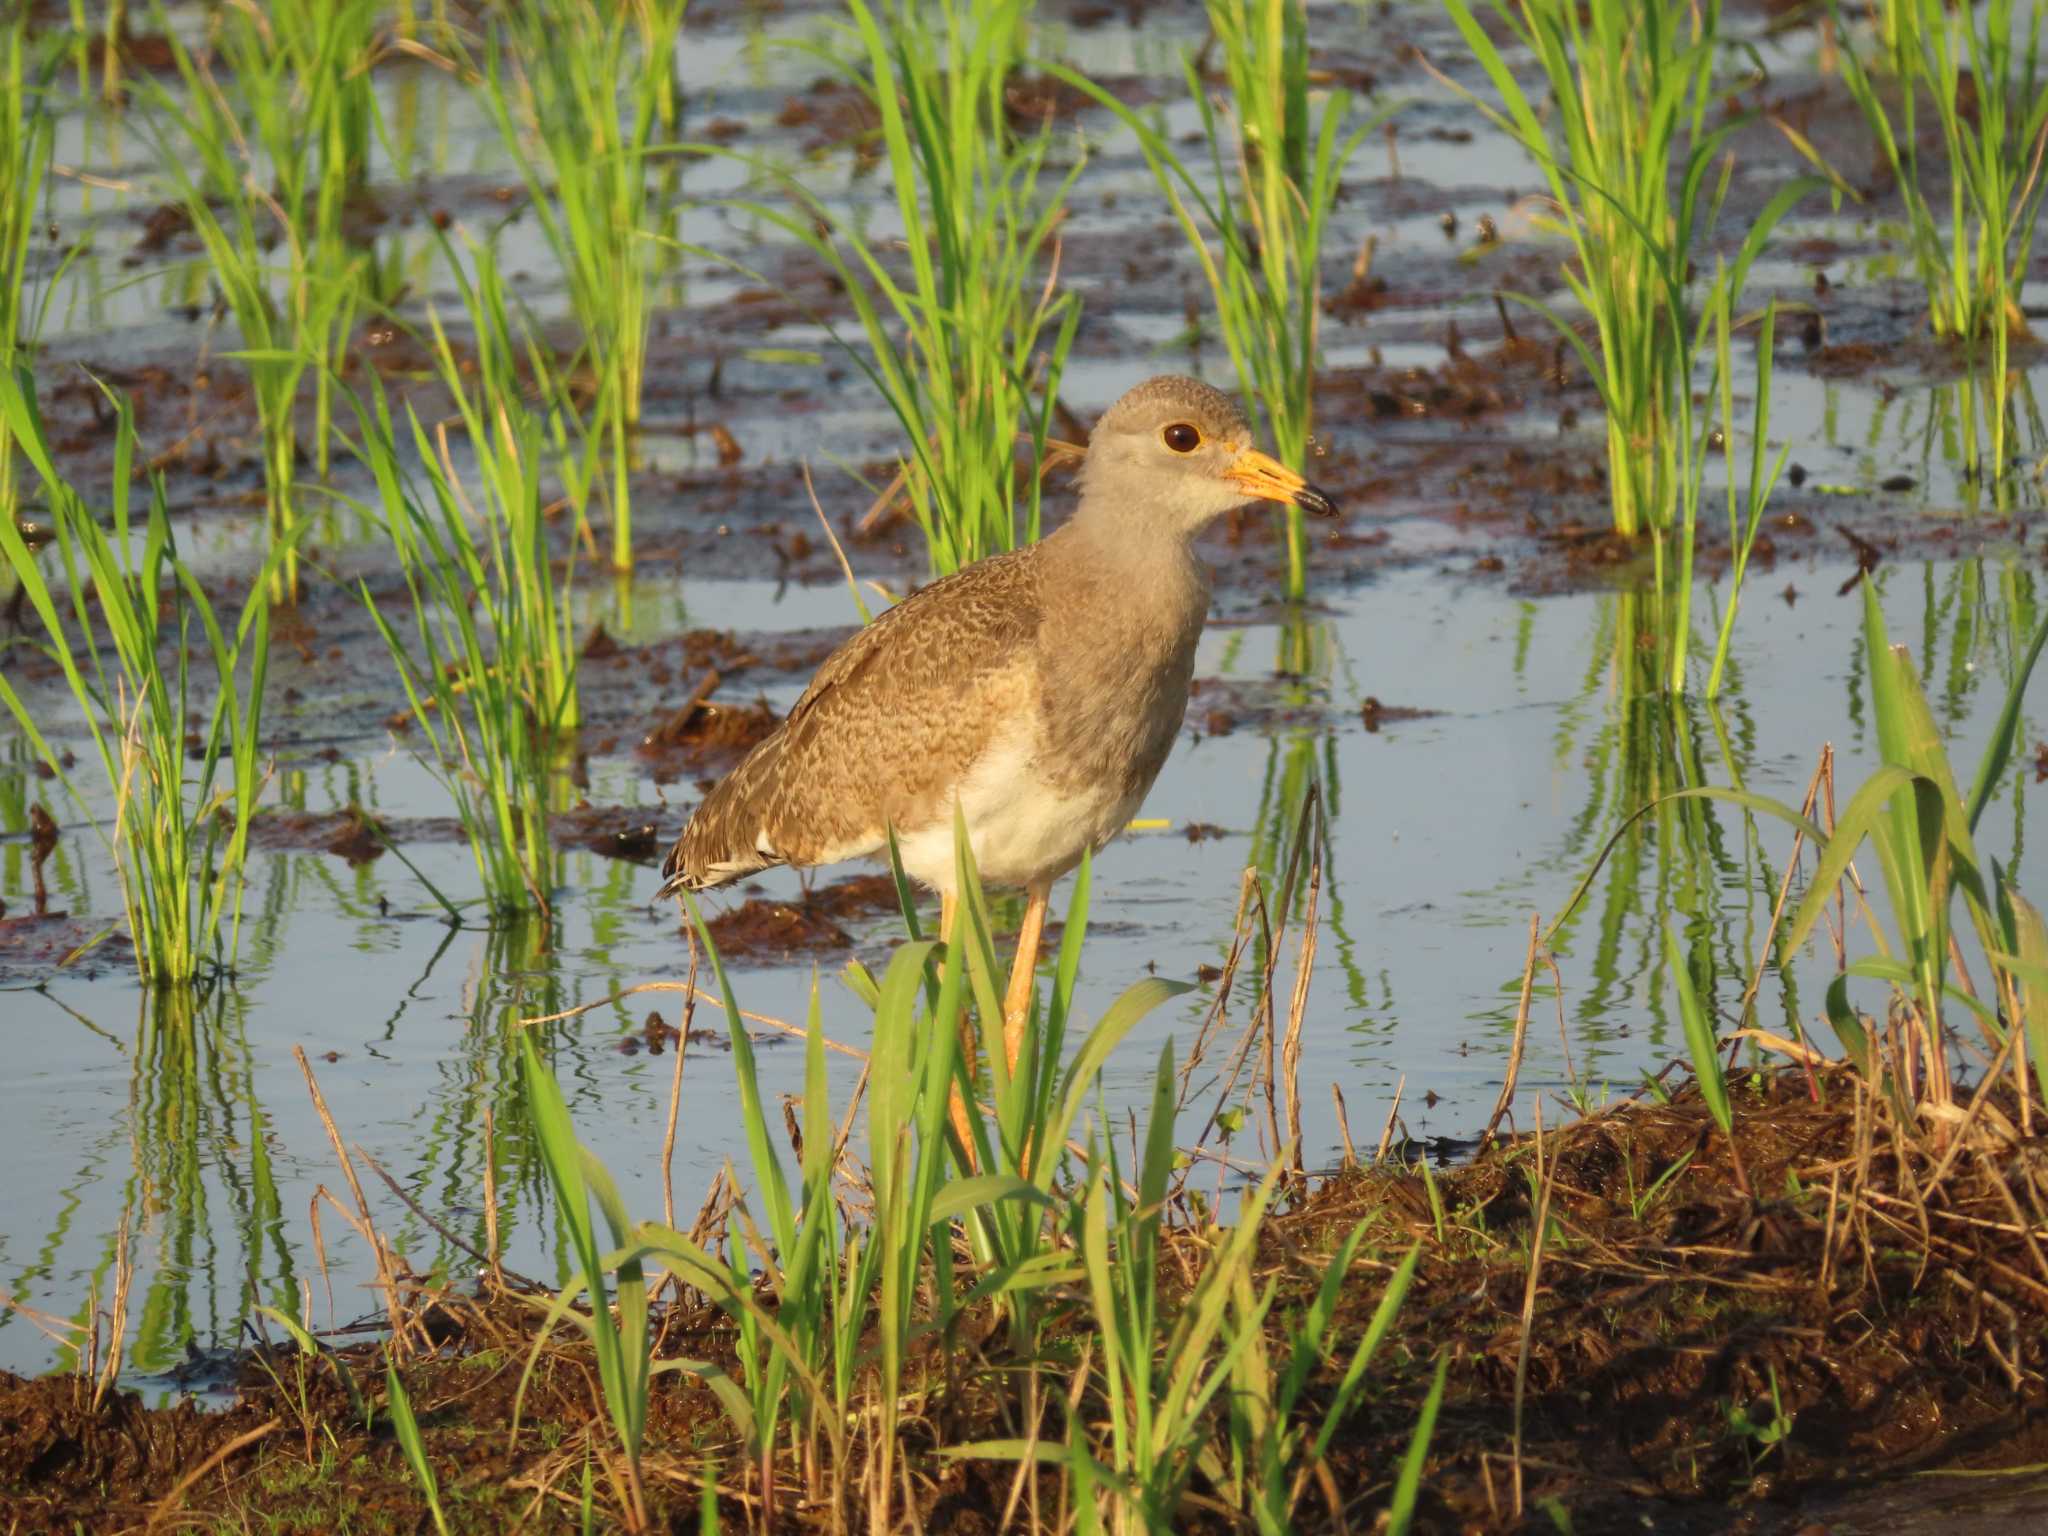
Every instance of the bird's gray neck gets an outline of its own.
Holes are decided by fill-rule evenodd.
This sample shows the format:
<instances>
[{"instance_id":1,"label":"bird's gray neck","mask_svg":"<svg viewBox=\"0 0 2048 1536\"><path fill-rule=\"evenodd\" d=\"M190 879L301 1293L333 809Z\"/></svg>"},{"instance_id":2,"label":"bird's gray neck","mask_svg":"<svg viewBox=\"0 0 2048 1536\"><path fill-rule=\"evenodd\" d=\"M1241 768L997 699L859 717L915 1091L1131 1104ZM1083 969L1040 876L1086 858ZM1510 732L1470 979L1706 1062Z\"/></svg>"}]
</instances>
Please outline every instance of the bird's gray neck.
<instances>
[{"instance_id":1,"label":"bird's gray neck","mask_svg":"<svg viewBox=\"0 0 2048 1536\"><path fill-rule=\"evenodd\" d=\"M1048 574L1056 584L1074 593L1095 595L1085 611L1111 615L1114 625L1146 640L1154 653L1170 639L1174 647L1191 647L1205 619L1210 599L1209 574L1193 550L1192 537L1165 517L1148 517L1146 509L1126 506L1106 507L1085 497L1079 510L1047 543Z\"/></svg>"},{"instance_id":2,"label":"bird's gray neck","mask_svg":"<svg viewBox=\"0 0 2048 1536\"><path fill-rule=\"evenodd\" d=\"M1126 524L1115 515L1099 516L1085 508L1042 544L1038 662L1043 743L1052 772L1072 778L1077 790L1111 784L1134 806L1160 768L1180 728L1209 599L1209 578L1184 537L1153 527Z\"/></svg>"}]
</instances>

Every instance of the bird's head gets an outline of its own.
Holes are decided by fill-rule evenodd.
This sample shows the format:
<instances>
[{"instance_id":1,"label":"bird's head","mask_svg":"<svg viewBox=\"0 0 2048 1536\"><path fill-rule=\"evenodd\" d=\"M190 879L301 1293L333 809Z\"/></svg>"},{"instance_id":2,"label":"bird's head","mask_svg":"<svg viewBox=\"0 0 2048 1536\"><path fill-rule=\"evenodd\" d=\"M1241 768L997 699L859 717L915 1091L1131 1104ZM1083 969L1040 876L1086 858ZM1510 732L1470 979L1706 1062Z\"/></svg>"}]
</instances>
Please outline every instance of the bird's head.
<instances>
[{"instance_id":1,"label":"bird's head","mask_svg":"<svg viewBox=\"0 0 2048 1536\"><path fill-rule=\"evenodd\" d=\"M1112 517L1144 516L1191 536L1224 512L1255 499L1294 504L1324 517L1337 510L1328 496L1255 446L1245 416L1229 398L1205 383L1183 376L1154 376L1126 393L1103 415L1091 435L1081 470L1084 504L1099 502Z\"/></svg>"}]
</instances>

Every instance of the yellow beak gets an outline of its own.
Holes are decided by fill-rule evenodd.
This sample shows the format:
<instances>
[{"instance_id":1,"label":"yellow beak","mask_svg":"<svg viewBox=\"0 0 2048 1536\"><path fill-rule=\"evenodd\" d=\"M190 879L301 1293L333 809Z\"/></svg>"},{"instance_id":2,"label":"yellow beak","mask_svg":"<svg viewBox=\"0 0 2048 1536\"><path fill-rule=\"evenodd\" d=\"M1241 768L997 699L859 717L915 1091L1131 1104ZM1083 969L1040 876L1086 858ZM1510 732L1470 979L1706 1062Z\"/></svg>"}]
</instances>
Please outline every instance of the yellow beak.
<instances>
[{"instance_id":1,"label":"yellow beak","mask_svg":"<svg viewBox=\"0 0 2048 1536\"><path fill-rule=\"evenodd\" d=\"M1251 498L1293 504L1319 516L1333 516L1337 510L1331 498L1269 455L1248 448L1238 456L1224 473L1224 478Z\"/></svg>"}]
</instances>

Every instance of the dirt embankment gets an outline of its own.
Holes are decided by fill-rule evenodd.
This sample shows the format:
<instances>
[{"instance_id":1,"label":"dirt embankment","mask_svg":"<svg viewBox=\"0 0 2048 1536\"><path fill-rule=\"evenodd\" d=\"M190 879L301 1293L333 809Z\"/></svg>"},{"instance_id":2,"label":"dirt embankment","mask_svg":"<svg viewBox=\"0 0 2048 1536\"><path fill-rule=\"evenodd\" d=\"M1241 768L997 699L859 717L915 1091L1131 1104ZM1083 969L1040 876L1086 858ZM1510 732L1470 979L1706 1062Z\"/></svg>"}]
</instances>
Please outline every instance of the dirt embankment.
<instances>
[{"instance_id":1,"label":"dirt embankment","mask_svg":"<svg viewBox=\"0 0 2048 1536\"><path fill-rule=\"evenodd\" d=\"M1448 1388L1425 1468L1418 1530L1824 1534L1951 1527L1962 1511L1986 1530L2020 1530L2048 1496L2026 1470L2048 1459L2044 1165L2028 1119L2000 1088L1945 1135L1898 1135L1884 1101L1837 1071L1738 1079L1736 1158L1695 1094L1623 1104L1547 1134L1500 1143L1442 1172L1396 1162L1341 1171L1297 1192L1262 1235L1261 1268L1279 1287L1268 1343L1277 1353L1339 1244L1361 1222L1366 1228L1340 1308L1338 1345L1311 1378L1307 1423L1318 1420L1396 1262L1419 1244L1417 1277L1358 1400L1296 1506L1299 1530L1369 1530L1384 1506L1438 1359L1449 1359ZM96 1410L82 1381L0 1377L0 1495L14 1531L127 1531L155 1518L220 1529L425 1530L426 1507L381 1413L368 1431L359 1404L382 1394L383 1345L359 1342L306 1367L290 1349L251 1349L234 1407L214 1414L113 1393ZM544 1350L515 1432L511 1425L537 1308L516 1284L429 1288L411 1294L420 1332L434 1346L401 1364L456 1530L579 1529L585 1456L611 1443L586 1349L559 1332ZM940 1447L1004 1436L1024 1363L1006 1356L1000 1329L960 1328L950 1355L923 1350L922 1409L902 1435L921 1530L994 1532L1010 1495L1015 1465L944 1457ZM759 1482L713 1395L689 1375L664 1374L654 1388L645 1464L656 1529L695 1529L710 1465L728 1529L760 1520ZM829 1530L834 1486L853 1516L859 1467L822 1468L807 1491L796 1466L779 1464L774 1530ZM661 1313L658 1354L736 1366L727 1317L686 1292ZM1088 1330L1085 1295L1065 1297L1037 1364L1069 1375ZM1197 1476L1181 1529L1235 1531L1222 1491ZM1046 1515L1060 1507L1062 1475L1048 1462L1037 1492ZM1195 1274L1202 1241L1184 1226L1170 1238Z\"/></svg>"}]
</instances>

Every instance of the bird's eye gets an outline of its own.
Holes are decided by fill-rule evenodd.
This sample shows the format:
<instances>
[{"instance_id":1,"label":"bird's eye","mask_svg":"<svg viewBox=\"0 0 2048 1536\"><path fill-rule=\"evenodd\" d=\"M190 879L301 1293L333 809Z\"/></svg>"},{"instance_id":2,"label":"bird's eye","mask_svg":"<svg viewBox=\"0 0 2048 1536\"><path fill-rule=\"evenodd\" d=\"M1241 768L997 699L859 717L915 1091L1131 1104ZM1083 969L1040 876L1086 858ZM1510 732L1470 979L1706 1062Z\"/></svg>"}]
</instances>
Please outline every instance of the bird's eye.
<instances>
[{"instance_id":1,"label":"bird's eye","mask_svg":"<svg viewBox=\"0 0 2048 1536\"><path fill-rule=\"evenodd\" d=\"M1201 444L1201 434L1195 426L1184 422L1178 422L1167 426L1162 433L1165 444L1174 452L1185 454L1193 452Z\"/></svg>"}]
</instances>

